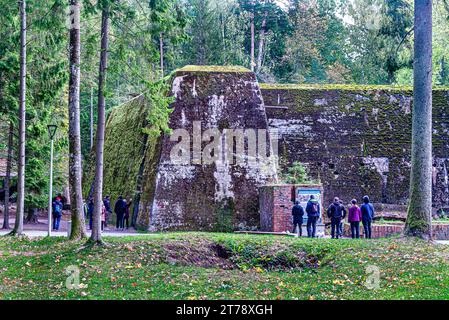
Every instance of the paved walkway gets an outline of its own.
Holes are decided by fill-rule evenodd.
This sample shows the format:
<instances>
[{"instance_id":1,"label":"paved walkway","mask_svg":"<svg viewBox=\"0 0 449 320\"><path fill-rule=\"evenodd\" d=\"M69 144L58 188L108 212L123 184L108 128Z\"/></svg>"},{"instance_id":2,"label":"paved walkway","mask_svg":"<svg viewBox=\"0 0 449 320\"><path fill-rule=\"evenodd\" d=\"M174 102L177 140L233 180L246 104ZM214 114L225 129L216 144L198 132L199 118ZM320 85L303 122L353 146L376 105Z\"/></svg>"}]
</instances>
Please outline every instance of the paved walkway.
<instances>
[{"instance_id":1,"label":"paved walkway","mask_svg":"<svg viewBox=\"0 0 449 320\"><path fill-rule=\"evenodd\" d=\"M35 224L24 224L24 234L30 237L43 237L47 236L48 232L48 226L46 217L39 217L39 223ZM139 233L132 228L127 229L124 231L120 231L116 230L114 225L109 225L103 232L103 236L117 237L132 236L145 235L145 233ZM57 237L67 237L67 232L68 224L67 219L69 219L69 215L64 215L62 220L60 224L60 230L57 232L52 231L52 236ZM10 218L10 228L12 229L14 225L14 221L15 217L12 215ZM9 231L0 230L0 236L8 233ZM2 217L0 217L0 228L3 223ZM87 230L88 235L90 236L91 232L90 230ZM88 228L88 225L85 226Z\"/></svg>"},{"instance_id":2,"label":"paved walkway","mask_svg":"<svg viewBox=\"0 0 449 320\"><path fill-rule=\"evenodd\" d=\"M442 244L444 244L449 245L449 240L436 240L435 242Z\"/></svg>"},{"instance_id":3,"label":"paved walkway","mask_svg":"<svg viewBox=\"0 0 449 320\"><path fill-rule=\"evenodd\" d=\"M109 237L119 237L132 236L153 235L155 234L147 233L128 232L110 231L106 231L102 233L102 236ZM48 231L34 230L24 230L24 234L29 237L43 237L47 236ZM67 232L63 232L59 231L58 232L52 231L51 237L65 237L67 236ZM6 231L0 230L0 236L6 234L10 231ZM89 231L86 231L89 237L91 233L89 229Z\"/></svg>"}]
</instances>

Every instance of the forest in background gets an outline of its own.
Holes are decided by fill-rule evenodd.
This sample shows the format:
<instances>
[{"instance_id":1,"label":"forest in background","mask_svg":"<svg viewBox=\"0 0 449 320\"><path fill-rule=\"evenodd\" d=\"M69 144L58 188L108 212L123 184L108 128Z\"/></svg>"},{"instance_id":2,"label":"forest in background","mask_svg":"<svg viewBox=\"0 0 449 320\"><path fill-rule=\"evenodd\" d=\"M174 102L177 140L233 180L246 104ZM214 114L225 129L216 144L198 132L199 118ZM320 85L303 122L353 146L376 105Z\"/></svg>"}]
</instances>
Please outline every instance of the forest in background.
<instances>
[{"instance_id":1,"label":"forest in background","mask_svg":"<svg viewBox=\"0 0 449 320\"><path fill-rule=\"evenodd\" d=\"M412 84L413 42L413 0L149 0L111 1L108 66L105 89L106 111L130 99L134 93L149 92L157 99L163 89L154 82L174 70L187 64L212 65L240 65L253 69L260 82L302 83ZM45 207L47 201L49 149L47 124L56 122L59 126L56 141L56 190L60 192L67 183L68 125L67 104L69 75L68 46L69 21L68 2L61 0L27 0L28 26L27 84L26 199L27 207ZM83 158L88 159L91 146L91 122L96 123L96 110L97 98L100 45L101 12L96 0L81 1L81 77L80 94L81 116L81 139ZM9 122L13 122L16 133L18 103L20 18L16 1L0 0L2 11L0 23L0 110L1 120L0 157L5 157ZM435 0L433 14L433 85L449 85L449 9L446 0Z\"/></svg>"},{"instance_id":2,"label":"forest in background","mask_svg":"<svg viewBox=\"0 0 449 320\"><path fill-rule=\"evenodd\" d=\"M151 9L151 1L129 0L135 16L126 21L122 17L112 18L109 66L107 83L108 95L106 109L130 100L130 95L146 91L146 82L160 77L162 67L164 75L185 65L240 65L251 69L251 47L254 46L253 68L260 82L295 83L341 83L413 85L413 0L176 0L163 0L153 1L160 7ZM81 114L83 155L87 155L89 148L89 127L91 95L96 106L96 74L97 70L100 16L92 15L82 23L81 32L82 49L81 68L83 75L81 81ZM449 85L449 8L444 0L435 0L433 14L433 85ZM250 37L252 22L254 26L254 38Z\"/></svg>"}]
</instances>

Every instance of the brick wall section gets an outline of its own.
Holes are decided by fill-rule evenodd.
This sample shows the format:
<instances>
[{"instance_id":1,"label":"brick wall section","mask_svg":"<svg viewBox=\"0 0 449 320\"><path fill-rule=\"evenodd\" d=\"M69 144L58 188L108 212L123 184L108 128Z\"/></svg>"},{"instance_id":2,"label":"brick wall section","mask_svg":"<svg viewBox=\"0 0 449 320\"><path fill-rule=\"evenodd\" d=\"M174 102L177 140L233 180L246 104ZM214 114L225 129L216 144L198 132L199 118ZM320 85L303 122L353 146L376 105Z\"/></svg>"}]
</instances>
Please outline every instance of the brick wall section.
<instances>
[{"instance_id":1,"label":"brick wall section","mask_svg":"<svg viewBox=\"0 0 449 320\"><path fill-rule=\"evenodd\" d=\"M292 222L292 212L294 192L298 188L305 189L310 188L316 190L317 188L321 189L321 186L314 185L310 186L287 184L280 184L276 185L268 185L259 188L260 218L262 231L275 232L279 232L292 231L293 227Z\"/></svg>"},{"instance_id":2,"label":"brick wall section","mask_svg":"<svg viewBox=\"0 0 449 320\"><path fill-rule=\"evenodd\" d=\"M433 239L436 240L449 240L449 224L438 224L432 226L433 235Z\"/></svg>"},{"instance_id":3,"label":"brick wall section","mask_svg":"<svg viewBox=\"0 0 449 320\"><path fill-rule=\"evenodd\" d=\"M285 185L287 186L274 187L273 194L274 192L274 200L273 223L273 232L277 232L292 231L292 216L291 212L293 204L291 200L291 190L293 186Z\"/></svg>"},{"instance_id":4,"label":"brick wall section","mask_svg":"<svg viewBox=\"0 0 449 320\"><path fill-rule=\"evenodd\" d=\"M382 238L389 237L395 235L401 234L404 230L404 226L405 225L401 224L395 225L393 224L389 225L372 225L372 238ZM432 226L433 236L433 240L449 240L449 224L436 224ZM351 233L349 224L345 224L344 235L350 237ZM361 237L364 237L363 227L361 223L360 229L360 233Z\"/></svg>"},{"instance_id":5,"label":"brick wall section","mask_svg":"<svg viewBox=\"0 0 449 320\"><path fill-rule=\"evenodd\" d=\"M284 232L288 230L292 231L292 218L291 211L293 204L291 198L291 194L293 185L272 185L259 188L260 215L261 227L261 231L276 232Z\"/></svg>"}]
</instances>

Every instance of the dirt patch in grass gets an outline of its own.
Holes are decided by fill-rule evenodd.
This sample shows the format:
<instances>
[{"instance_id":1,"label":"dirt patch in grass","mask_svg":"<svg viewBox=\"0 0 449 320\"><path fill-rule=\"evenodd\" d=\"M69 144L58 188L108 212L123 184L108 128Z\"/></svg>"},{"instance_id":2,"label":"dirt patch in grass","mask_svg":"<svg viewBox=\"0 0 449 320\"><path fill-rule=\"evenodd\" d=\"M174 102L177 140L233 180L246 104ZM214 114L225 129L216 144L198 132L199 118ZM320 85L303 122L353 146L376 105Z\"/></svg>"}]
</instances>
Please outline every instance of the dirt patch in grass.
<instances>
[{"instance_id":1,"label":"dirt patch in grass","mask_svg":"<svg viewBox=\"0 0 449 320\"><path fill-rule=\"evenodd\" d=\"M219 268L227 270L232 269L236 267L230 260L217 252L215 243L205 241L193 244L187 241L179 241L175 243L171 242L165 243L162 245L165 255L165 261L170 264L188 265L209 268Z\"/></svg>"},{"instance_id":2,"label":"dirt patch in grass","mask_svg":"<svg viewBox=\"0 0 449 320\"><path fill-rule=\"evenodd\" d=\"M226 270L237 269L246 270L255 268L270 271L289 270L320 267L321 257L315 254L311 254L304 251L292 249L285 245L263 246L255 246L243 244L236 246L230 246L224 243L217 242L203 239L203 240L194 242L188 241L167 242L162 244L162 251L165 256L163 260L167 263L175 265L193 266L209 268L217 268Z\"/></svg>"}]
</instances>

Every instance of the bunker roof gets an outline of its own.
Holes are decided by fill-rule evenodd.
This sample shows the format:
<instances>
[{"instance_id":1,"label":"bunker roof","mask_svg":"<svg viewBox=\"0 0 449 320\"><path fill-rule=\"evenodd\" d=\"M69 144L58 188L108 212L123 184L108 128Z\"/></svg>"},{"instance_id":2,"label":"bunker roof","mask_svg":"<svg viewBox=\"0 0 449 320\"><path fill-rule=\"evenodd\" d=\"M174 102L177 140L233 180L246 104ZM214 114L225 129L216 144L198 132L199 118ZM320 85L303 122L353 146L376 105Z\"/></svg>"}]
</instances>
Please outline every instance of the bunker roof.
<instances>
[{"instance_id":1,"label":"bunker roof","mask_svg":"<svg viewBox=\"0 0 449 320\"><path fill-rule=\"evenodd\" d=\"M187 65L175 71L180 72L198 72L219 73L244 73L251 72L250 70L244 67L240 66L229 66L201 65Z\"/></svg>"},{"instance_id":2,"label":"bunker roof","mask_svg":"<svg viewBox=\"0 0 449 320\"><path fill-rule=\"evenodd\" d=\"M322 91L332 90L362 91L378 90L391 91L402 92L413 91L413 86L382 85L369 85L347 84L290 84L268 83L260 83L260 88L267 90L324 90ZM449 91L449 86L434 86L433 90Z\"/></svg>"}]
</instances>

